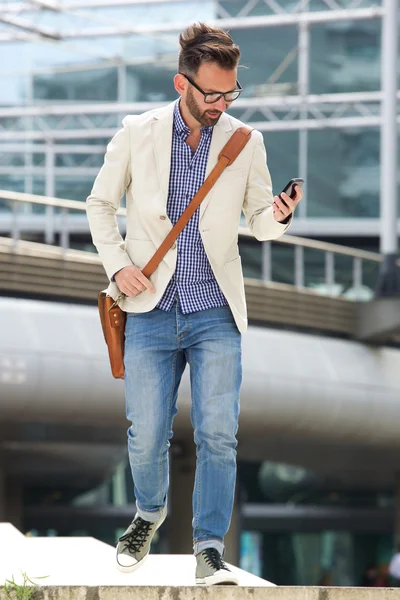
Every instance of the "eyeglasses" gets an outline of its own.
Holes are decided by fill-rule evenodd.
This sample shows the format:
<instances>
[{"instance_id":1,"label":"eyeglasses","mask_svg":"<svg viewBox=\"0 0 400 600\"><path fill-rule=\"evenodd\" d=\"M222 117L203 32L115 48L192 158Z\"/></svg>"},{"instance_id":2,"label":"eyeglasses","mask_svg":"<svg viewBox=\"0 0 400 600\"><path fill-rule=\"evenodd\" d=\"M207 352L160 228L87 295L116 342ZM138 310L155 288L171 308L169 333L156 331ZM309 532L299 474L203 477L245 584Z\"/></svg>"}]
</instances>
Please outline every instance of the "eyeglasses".
<instances>
[{"instance_id":1,"label":"eyeglasses","mask_svg":"<svg viewBox=\"0 0 400 600\"><path fill-rule=\"evenodd\" d=\"M236 81L237 89L227 92L215 92L207 93L202 90L190 77L183 73L179 73L187 79L192 86L196 88L199 92L203 94L205 103L209 103L210 104L215 103L220 100L221 97L224 97L225 101L228 103L232 102L238 98L241 93L243 89L240 84L238 80Z\"/></svg>"}]
</instances>

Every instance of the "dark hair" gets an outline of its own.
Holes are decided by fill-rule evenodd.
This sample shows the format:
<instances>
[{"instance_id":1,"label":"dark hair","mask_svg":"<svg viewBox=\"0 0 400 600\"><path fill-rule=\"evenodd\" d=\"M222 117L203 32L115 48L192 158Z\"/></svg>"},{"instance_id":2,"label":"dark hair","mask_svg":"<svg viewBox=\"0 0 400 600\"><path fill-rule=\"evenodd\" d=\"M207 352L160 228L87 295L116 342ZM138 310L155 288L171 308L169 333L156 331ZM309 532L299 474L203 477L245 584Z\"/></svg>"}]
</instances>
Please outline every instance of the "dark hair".
<instances>
[{"instance_id":1,"label":"dark hair","mask_svg":"<svg viewBox=\"0 0 400 600\"><path fill-rule=\"evenodd\" d=\"M240 49L233 41L229 33L219 28L213 27L200 22L189 26L180 34L179 39L180 48L179 57L179 72L191 75L196 75L201 64L204 63L215 63L220 67L227 70L232 70L237 67L240 57Z\"/></svg>"}]
</instances>

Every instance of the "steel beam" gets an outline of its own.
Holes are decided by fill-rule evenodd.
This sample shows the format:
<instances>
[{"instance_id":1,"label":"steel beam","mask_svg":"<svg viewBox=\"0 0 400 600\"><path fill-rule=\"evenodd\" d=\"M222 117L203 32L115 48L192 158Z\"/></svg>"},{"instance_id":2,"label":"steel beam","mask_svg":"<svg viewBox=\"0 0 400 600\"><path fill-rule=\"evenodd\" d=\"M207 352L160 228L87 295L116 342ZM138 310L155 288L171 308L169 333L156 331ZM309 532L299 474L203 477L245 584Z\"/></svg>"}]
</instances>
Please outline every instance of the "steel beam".
<instances>
[{"instance_id":1,"label":"steel beam","mask_svg":"<svg viewBox=\"0 0 400 600\"><path fill-rule=\"evenodd\" d=\"M381 18L383 14L383 9L380 5L366 8L356 8L294 13L283 13L269 15L238 18L234 17L210 20L209 23L228 30L261 28L296 25L301 23L316 24L345 21L365 20ZM180 31L187 26L188 22L174 22L172 23L157 23L149 25L142 25L131 27L102 27L85 30L67 30L56 34L42 30L37 34L54 39L62 40L81 39L89 39L106 37L125 36L136 34L144 34L167 33ZM31 25L28 31L34 32ZM21 28L26 29L21 22Z\"/></svg>"},{"instance_id":2,"label":"steel beam","mask_svg":"<svg viewBox=\"0 0 400 600\"><path fill-rule=\"evenodd\" d=\"M315 130L345 128L360 128L379 127L381 123L380 115L375 117L360 117L312 119L304 120L291 120L265 121L259 122L247 121L248 125L263 132L270 131L282 131ZM110 139L115 133L119 126L113 128L93 129L79 129L63 130L51 129L43 131L37 131L35 130L27 131L6 130L0 131L0 142L31 141L56 140L103 139ZM397 126L400 126L400 114L397 118Z\"/></svg>"},{"instance_id":3,"label":"steel beam","mask_svg":"<svg viewBox=\"0 0 400 600\"><path fill-rule=\"evenodd\" d=\"M304 13L284 13L273 15L246 17L238 19L234 17L229 18L209 20L208 23L228 30L262 28L295 25L302 23L314 24L354 20L366 20L380 18L383 13L383 9L377 5L369 8L332 10L327 10ZM63 39L90 39L96 37L109 37L139 34L167 33L180 31L187 26L188 22L176 22L174 23L158 23L151 25L143 25L121 29L113 27L108 27L86 30L65 31L61 34Z\"/></svg>"},{"instance_id":4,"label":"steel beam","mask_svg":"<svg viewBox=\"0 0 400 600\"><path fill-rule=\"evenodd\" d=\"M54 154L104 154L104 145L80 145L74 144L68 145L54 144ZM12 153L15 154L27 152L34 154L45 154L46 148L46 144L28 144L20 143L5 143L0 146L0 152L8 154Z\"/></svg>"},{"instance_id":5,"label":"steel beam","mask_svg":"<svg viewBox=\"0 0 400 600\"><path fill-rule=\"evenodd\" d=\"M290 108L317 105L315 106L334 104L351 104L354 110L363 105L370 111L369 104L373 105L381 102L384 94L380 91L374 92L359 92L324 94L286 95L276 95L238 99L232 106L233 110L241 109L245 110L250 108L256 110L268 107L283 110ZM128 114L136 114L164 106L168 102L137 102L79 103L75 102L66 104L51 104L36 106L19 106L0 108L0 118L32 116L57 116L123 113ZM400 91L397 91L397 100L400 100Z\"/></svg>"},{"instance_id":6,"label":"steel beam","mask_svg":"<svg viewBox=\"0 0 400 600\"><path fill-rule=\"evenodd\" d=\"M28 175L28 174L40 177L45 177L47 183L49 180L49 174L61 177L63 176L72 178L72 180L77 177L84 177L93 178L98 174L100 167L77 166L71 167L55 167L50 170L47 166L32 166L5 166L4 167L0 166L0 175L18 176L22 177ZM46 191L46 195L54 197L54 186ZM105 149L103 149L103 154L105 153Z\"/></svg>"},{"instance_id":7,"label":"steel beam","mask_svg":"<svg viewBox=\"0 0 400 600\"><path fill-rule=\"evenodd\" d=\"M188 0L117 0L113 1L107 0L82 0L82 2L78 0L68 2L63 2L58 8L63 11L92 8L110 8L143 5L148 5L185 3ZM5 11L12 13L33 12L41 9L41 4L43 8L50 8L50 5L57 4L54 0L51 2L48 0L31 0L28 2L16 2L4 4L0 2L0 12Z\"/></svg>"},{"instance_id":8,"label":"steel beam","mask_svg":"<svg viewBox=\"0 0 400 600\"><path fill-rule=\"evenodd\" d=\"M2 13L0 10L0 22L1 22L7 25L10 25L25 32L32 33L41 37L55 41L59 41L62 36L55 30L45 27L38 27L33 23L6 13Z\"/></svg>"}]
</instances>

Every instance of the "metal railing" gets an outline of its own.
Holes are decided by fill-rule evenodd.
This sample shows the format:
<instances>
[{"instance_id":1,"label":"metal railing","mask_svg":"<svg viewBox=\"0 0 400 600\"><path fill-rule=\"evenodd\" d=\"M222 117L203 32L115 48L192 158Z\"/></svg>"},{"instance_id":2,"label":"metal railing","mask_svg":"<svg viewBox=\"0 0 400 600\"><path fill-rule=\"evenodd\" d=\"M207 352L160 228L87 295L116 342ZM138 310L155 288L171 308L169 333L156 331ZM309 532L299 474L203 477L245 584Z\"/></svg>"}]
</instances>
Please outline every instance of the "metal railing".
<instances>
[{"instance_id":1,"label":"metal railing","mask_svg":"<svg viewBox=\"0 0 400 600\"><path fill-rule=\"evenodd\" d=\"M255 243L257 248L261 248L261 257L255 259L255 263L259 264L258 274L250 276L271 283L288 283L299 289L309 288L317 293L335 297L342 296L350 300L369 300L372 296L378 268L383 259L381 254L285 234L280 238L271 242ZM85 202L62 199L4 190L0 190L0 215L3 204L12 214L9 234L12 248L17 248L23 234L30 231L28 214L21 214L21 206L26 205L39 205L44 207L42 234L46 243L53 244L55 232L59 232L59 244L61 256L70 251L70 234L76 231L69 212L86 213ZM239 239L242 244L255 239L246 227L240 226L239 231ZM292 281L288 282L276 275L284 264L291 273ZM126 216L126 208L120 208L116 215L122 218ZM364 280L366 270L369 274L369 287ZM291 249L292 257L287 254L283 249ZM246 261L243 264L246 276ZM337 262L342 262L339 270ZM278 264L278 269L273 267ZM276 250L278 255L274 257Z\"/></svg>"}]
</instances>

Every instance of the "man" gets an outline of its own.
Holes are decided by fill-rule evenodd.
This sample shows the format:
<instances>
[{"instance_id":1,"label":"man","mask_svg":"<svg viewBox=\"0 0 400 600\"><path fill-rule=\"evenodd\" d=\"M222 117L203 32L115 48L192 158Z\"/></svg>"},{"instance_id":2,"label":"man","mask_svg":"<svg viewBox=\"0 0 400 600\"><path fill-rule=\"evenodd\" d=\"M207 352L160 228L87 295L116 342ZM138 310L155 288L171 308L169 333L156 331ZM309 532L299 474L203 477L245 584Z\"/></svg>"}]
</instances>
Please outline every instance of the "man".
<instances>
[{"instance_id":1,"label":"man","mask_svg":"<svg viewBox=\"0 0 400 600\"><path fill-rule=\"evenodd\" d=\"M190 367L192 403L191 415L197 452L196 472L193 499L193 534L197 585L208 585L239 582L223 561L225 535L228 530L232 513L236 475L236 453L241 375L241 334L247 326L243 278L237 242L240 217L243 210L250 229L258 240L274 239L283 234L301 197L301 190L297 187L295 198L273 196L262 135L254 130L248 144L233 164L226 169L149 280L141 272L217 162L219 152L241 123L224 113L242 91L236 75L240 52L227 32L200 23L189 27L180 36L179 72L173 79L179 99L167 107L123 119L123 126L108 146L104 164L87 199L87 210L93 239L111 282L107 291L127 314L124 363L127 417L132 423L128 430L128 448L138 512L117 545L117 563L120 570L130 572L139 567L149 552L152 538L166 517L168 484L168 451L179 385L187 362ZM125 241L120 236L115 217L122 195L126 190L127 226Z\"/></svg>"}]
</instances>

